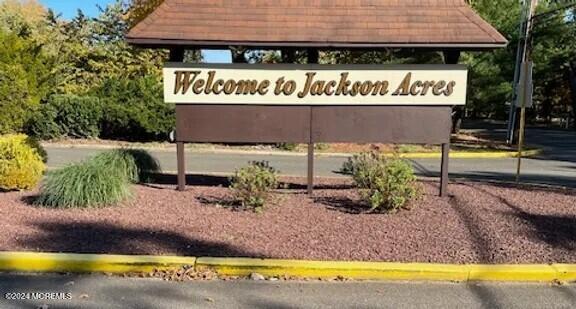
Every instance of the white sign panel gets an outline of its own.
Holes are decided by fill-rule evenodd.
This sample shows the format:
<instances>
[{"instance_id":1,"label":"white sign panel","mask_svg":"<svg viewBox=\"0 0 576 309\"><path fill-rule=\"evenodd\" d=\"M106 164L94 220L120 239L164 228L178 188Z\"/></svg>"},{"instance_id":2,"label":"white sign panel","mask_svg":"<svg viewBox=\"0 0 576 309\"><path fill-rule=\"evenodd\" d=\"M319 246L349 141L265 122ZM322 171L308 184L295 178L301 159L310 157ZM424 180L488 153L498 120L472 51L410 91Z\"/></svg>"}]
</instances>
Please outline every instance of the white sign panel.
<instances>
[{"instance_id":1,"label":"white sign panel","mask_svg":"<svg viewBox=\"0 0 576 309\"><path fill-rule=\"evenodd\" d=\"M164 69L164 94L166 103L189 104L239 104L262 105L462 105L466 103L468 72L465 66L455 65L368 65L262 65L191 65L168 63Z\"/></svg>"}]
</instances>

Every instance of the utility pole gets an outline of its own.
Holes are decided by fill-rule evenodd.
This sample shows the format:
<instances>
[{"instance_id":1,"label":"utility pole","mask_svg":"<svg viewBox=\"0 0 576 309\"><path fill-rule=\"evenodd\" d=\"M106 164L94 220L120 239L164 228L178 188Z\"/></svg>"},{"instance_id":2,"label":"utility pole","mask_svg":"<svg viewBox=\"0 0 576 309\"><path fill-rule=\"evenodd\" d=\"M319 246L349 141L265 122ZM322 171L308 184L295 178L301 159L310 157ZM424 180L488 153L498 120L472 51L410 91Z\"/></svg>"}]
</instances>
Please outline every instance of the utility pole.
<instances>
[{"instance_id":1,"label":"utility pole","mask_svg":"<svg viewBox=\"0 0 576 309\"><path fill-rule=\"evenodd\" d=\"M519 30L519 38L517 50L513 87L513 96L509 111L509 115L507 133L507 142L509 145L513 144L515 137L516 111L518 104L517 105L518 95L518 86L520 79L521 68L526 44L526 28L530 19L529 14L530 9L529 4L529 0L521 0L522 4L522 9Z\"/></svg>"},{"instance_id":2,"label":"utility pole","mask_svg":"<svg viewBox=\"0 0 576 309\"><path fill-rule=\"evenodd\" d=\"M518 156L517 169L516 182L520 182L521 167L523 146L525 138L526 107L528 100L531 100L531 94L527 95L528 91L533 91L532 88L526 89L528 82L528 75L532 74L531 72L532 68L531 64L532 60L532 48L533 38L532 33L533 23L533 19L539 0L531 0L530 7L526 24L526 30L524 34L524 46L522 54L522 65L524 69L520 71L525 75L518 79L525 85L516 88L520 88L524 92L521 98L521 102L520 126L518 148ZM516 97L519 98L517 91Z\"/></svg>"}]
</instances>

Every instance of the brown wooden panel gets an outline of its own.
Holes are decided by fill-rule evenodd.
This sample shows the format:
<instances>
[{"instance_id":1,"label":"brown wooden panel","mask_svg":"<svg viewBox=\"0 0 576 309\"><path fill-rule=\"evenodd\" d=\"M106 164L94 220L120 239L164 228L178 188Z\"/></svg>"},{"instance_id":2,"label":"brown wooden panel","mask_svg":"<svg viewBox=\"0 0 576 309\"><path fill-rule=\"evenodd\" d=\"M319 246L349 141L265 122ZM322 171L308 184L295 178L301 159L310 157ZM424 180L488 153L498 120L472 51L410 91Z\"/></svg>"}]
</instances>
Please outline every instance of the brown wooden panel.
<instances>
[{"instance_id":1,"label":"brown wooden panel","mask_svg":"<svg viewBox=\"0 0 576 309\"><path fill-rule=\"evenodd\" d=\"M363 143L378 142L401 143L417 143L440 144L449 142L451 126L451 107L445 106L366 106L362 107L348 106L331 106L329 107L314 107L312 115L312 141L316 143L321 142L329 143L340 142L354 142Z\"/></svg>"},{"instance_id":2,"label":"brown wooden panel","mask_svg":"<svg viewBox=\"0 0 576 309\"><path fill-rule=\"evenodd\" d=\"M177 129L177 142L267 143L286 142L307 143L311 142L318 143L352 142L363 143L375 142L440 144L449 142L451 126L451 108L443 106L322 106L315 107L283 106L209 105L176 105ZM312 128L310 125L312 115Z\"/></svg>"},{"instance_id":3,"label":"brown wooden panel","mask_svg":"<svg viewBox=\"0 0 576 309\"><path fill-rule=\"evenodd\" d=\"M290 142L299 143L308 143L310 139L310 107L304 106L276 106L214 105L176 105L177 139L180 142L262 143Z\"/></svg>"}]
</instances>

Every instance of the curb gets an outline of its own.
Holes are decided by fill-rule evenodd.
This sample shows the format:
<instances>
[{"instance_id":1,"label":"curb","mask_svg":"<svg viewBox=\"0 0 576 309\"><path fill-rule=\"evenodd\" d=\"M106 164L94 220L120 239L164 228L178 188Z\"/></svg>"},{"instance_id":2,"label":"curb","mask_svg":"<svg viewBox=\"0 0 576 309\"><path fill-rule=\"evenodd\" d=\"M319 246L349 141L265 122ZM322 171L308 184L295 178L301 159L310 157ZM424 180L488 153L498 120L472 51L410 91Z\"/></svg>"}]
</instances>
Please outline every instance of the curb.
<instances>
[{"instance_id":1,"label":"curb","mask_svg":"<svg viewBox=\"0 0 576 309\"><path fill-rule=\"evenodd\" d=\"M165 269L178 268L195 265L196 258L190 257L146 256L101 255L95 254L75 254L53 253L11 252L0 252L0 271L21 272L56 273L62 272L67 273L130 273L134 272L141 273L150 272L156 269Z\"/></svg>"},{"instance_id":2,"label":"curb","mask_svg":"<svg viewBox=\"0 0 576 309\"><path fill-rule=\"evenodd\" d=\"M198 270L212 269L221 275L234 276L247 276L253 273L258 273L268 277L282 276L302 278L334 278L338 277L362 280L442 281L460 282L477 281L536 282L568 282L576 280L576 264L492 265L471 265L412 263L313 261L240 258L181 257L167 256L142 256L52 253L14 252L0 252L0 271L11 272L56 273L147 273L157 270L179 269L192 266Z\"/></svg>"},{"instance_id":3,"label":"curb","mask_svg":"<svg viewBox=\"0 0 576 309\"><path fill-rule=\"evenodd\" d=\"M266 276L283 276L326 278L342 277L351 279L370 280L435 281L450 281L457 282L480 281L536 282L571 281L576 279L576 265L557 264L553 265L466 265L444 264L414 263L348 262L332 262L252 259L234 258L197 258L196 269L212 269L220 274L235 276L247 276L253 273L259 273Z\"/></svg>"},{"instance_id":4,"label":"curb","mask_svg":"<svg viewBox=\"0 0 576 309\"><path fill-rule=\"evenodd\" d=\"M221 154L244 155L288 156L295 157L304 157L308 154L299 152L276 151L244 150L208 149L186 149L186 151L199 154ZM42 146L47 149L84 149L107 150L123 148L132 148L158 152L176 152L175 146L170 148L139 147L135 146L124 147L120 146L108 145L52 145L47 144ZM518 158L518 153L514 151L484 152L468 152L450 151L450 158L457 159L491 159L514 158ZM406 159L440 159L443 153L437 152L422 153L400 153L399 156ZM316 152L315 157L323 157L346 158L351 157L354 153L328 153ZM522 152L523 157L531 157L539 155L543 153L543 149L535 149Z\"/></svg>"},{"instance_id":5,"label":"curb","mask_svg":"<svg viewBox=\"0 0 576 309\"><path fill-rule=\"evenodd\" d=\"M503 152L464 152L450 151L450 159L493 159L514 158L518 158L518 152L513 152L509 151ZM440 153L407 153L405 154L400 154L400 158L411 159L440 159L443 155ZM544 150L538 149L521 152L523 157L533 157L542 154Z\"/></svg>"}]
</instances>

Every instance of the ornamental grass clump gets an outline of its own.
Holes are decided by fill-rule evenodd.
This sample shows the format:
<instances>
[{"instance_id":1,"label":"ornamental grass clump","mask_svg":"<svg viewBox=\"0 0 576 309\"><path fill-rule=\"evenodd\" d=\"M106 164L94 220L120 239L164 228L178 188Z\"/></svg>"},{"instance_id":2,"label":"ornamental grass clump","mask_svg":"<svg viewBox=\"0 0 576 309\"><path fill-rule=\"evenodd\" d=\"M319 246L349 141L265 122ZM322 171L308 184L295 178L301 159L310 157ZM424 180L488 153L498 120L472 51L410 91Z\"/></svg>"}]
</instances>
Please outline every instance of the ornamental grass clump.
<instances>
[{"instance_id":1,"label":"ornamental grass clump","mask_svg":"<svg viewBox=\"0 0 576 309\"><path fill-rule=\"evenodd\" d=\"M161 171L160 166L157 160L150 155L147 151L136 149L119 149L102 153L93 158L93 160L98 161L100 165L110 167L121 172L133 183L141 183L149 181L151 176L152 175Z\"/></svg>"},{"instance_id":2,"label":"ornamental grass clump","mask_svg":"<svg viewBox=\"0 0 576 309\"><path fill-rule=\"evenodd\" d=\"M244 207L253 210L257 212L261 212L269 198L271 191L278 188L279 184L278 177L278 171L270 166L268 162L263 161L261 162L252 162L247 166L236 171L234 176L231 179L231 189L233 190L235 199Z\"/></svg>"},{"instance_id":3,"label":"ornamental grass clump","mask_svg":"<svg viewBox=\"0 0 576 309\"><path fill-rule=\"evenodd\" d=\"M61 169L49 172L41 187L41 192L35 203L45 207L56 208L84 208L101 207L116 204L126 199L130 196L130 182L125 172L110 165L102 164L102 161L92 159L87 161L67 166Z\"/></svg>"},{"instance_id":4,"label":"ornamental grass clump","mask_svg":"<svg viewBox=\"0 0 576 309\"><path fill-rule=\"evenodd\" d=\"M408 208L410 202L420 197L421 193L413 168L409 162L396 157L388 158L376 152L369 152L354 156L347 164L347 168L352 174L355 184L359 190L360 195L363 201L370 206L370 211L389 212L394 212Z\"/></svg>"},{"instance_id":5,"label":"ornamental grass clump","mask_svg":"<svg viewBox=\"0 0 576 309\"><path fill-rule=\"evenodd\" d=\"M44 173L46 156L45 152L36 140L22 134L0 135L0 189L5 190L30 190L37 186Z\"/></svg>"},{"instance_id":6,"label":"ornamental grass clump","mask_svg":"<svg viewBox=\"0 0 576 309\"><path fill-rule=\"evenodd\" d=\"M49 172L41 187L41 192L36 201L37 205L54 208L89 208L102 207L119 203L125 200L131 196L131 184L143 181L151 173L159 172L160 168L156 160L143 150L122 149L105 152L80 163L74 164L55 171Z\"/></svg>"}]
</instances>

